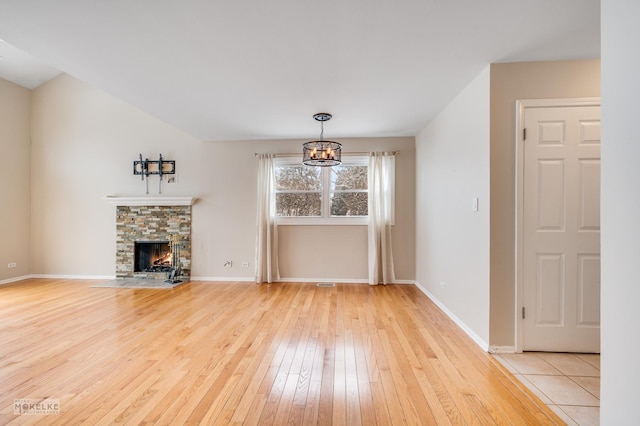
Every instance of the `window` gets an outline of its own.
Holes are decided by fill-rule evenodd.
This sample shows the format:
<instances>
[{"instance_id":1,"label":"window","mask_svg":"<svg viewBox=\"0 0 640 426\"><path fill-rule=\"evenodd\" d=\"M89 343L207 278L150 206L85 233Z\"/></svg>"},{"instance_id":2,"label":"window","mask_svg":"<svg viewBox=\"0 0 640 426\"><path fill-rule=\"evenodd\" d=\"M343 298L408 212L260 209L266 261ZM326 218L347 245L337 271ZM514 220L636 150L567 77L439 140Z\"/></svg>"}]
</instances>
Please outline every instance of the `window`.
<instances>
[{"instance_id":1,"label":"window","mask_svg":"<svg viewBox=\"0 0 640 426\"><path fill-rule=\"evenodd\" d=\"M366 224L368 212L368 161L366 157L355 157L344 161L341 166L325 167L314 167L302 165L295 159L278 158L275 166L276 186L276 212L279 224Z\"/></svg>"}]
</instances>

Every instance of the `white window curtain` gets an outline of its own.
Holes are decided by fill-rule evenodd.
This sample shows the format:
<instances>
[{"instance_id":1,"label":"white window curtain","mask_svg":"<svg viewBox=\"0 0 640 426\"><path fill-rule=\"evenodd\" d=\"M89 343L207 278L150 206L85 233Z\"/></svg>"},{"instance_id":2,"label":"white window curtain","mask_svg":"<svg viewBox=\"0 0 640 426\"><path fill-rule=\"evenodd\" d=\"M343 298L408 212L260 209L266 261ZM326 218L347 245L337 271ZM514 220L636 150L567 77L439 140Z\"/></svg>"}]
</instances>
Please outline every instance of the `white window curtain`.
<instances>
[{"instance_id":1,"label":"white window curtain","mask_svg":"<svg viewBox=\"0 0 640 426\"><path fill-rule=\"evenodd\" d=\"M257 217L256 253L255 262L255 277L256 283L261 283L265 282L270 283L279 278L278 259L278 238L275 199L275 171L274 160L275 156L272 154L258 154Z\"/></svg>"},{"instance_id":2,"label":"white window curtain","mask_svg":"<svg viewBox=\"0 0 640 426\"><path fill-rule=\"evenodd\" d=\"M375 152L370 154L368 172L369 204L368 243L368 259L369 285L386 284L395 282L395 277L393 261L391 229L394 219L395 157L395 153L379 153Z\"/></svg>"}]
</instances>

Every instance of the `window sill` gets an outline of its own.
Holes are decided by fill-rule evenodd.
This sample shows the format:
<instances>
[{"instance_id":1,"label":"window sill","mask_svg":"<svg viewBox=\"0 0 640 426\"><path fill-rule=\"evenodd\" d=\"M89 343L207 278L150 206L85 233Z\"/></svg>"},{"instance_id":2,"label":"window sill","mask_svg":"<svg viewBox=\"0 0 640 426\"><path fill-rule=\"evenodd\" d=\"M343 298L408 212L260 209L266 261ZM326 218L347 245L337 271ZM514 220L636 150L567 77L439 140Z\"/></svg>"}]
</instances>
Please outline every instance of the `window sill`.
<instances>
[{"instance_id":1,"label":"window sill","mask_svg":"<svg viewBox=\"0 0 640 426\"><path fill-rule=\"evenodd\" d=\"M288 217L286 218L278 218L277 222L278 226L288 226L292 225L305 226L316 226L320 225L329 226L359 226L368 225L368 217L357 217L335 218L330 219L316 218L300 218Z\"/></svg>"}]
</instances>

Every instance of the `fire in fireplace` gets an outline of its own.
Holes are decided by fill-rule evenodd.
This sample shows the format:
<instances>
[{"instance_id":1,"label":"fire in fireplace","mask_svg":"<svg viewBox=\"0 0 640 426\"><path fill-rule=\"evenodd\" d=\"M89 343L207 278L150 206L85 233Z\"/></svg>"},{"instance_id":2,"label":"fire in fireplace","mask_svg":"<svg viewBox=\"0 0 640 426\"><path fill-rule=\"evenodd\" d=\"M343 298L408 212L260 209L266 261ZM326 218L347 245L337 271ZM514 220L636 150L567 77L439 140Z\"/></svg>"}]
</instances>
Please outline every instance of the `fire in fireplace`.
<instances>
[{"instance_id":1,"label":"fire in fireplace","mask_svg":"<svg viewBox=\"0 0 640 426\"><path fill-rule=\"evenodd\" d=\"M134 272L170 272L172 267L172 255L170 241L136 241L134 244Z\"/></svg>"}]
</instances>

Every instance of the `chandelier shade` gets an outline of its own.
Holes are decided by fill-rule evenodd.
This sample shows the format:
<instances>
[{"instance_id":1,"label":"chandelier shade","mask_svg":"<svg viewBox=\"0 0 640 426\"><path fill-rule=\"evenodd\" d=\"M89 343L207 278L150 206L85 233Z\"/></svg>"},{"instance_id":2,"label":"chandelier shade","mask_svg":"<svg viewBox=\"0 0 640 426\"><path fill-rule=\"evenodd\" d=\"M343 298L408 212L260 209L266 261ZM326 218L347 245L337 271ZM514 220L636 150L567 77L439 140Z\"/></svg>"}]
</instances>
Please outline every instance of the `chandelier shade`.
<instances>
[{"instance_id":1,"label":"chandelier shade","mask_svg":"<svg viewBox=\"0 0 640 426\"><path fill-rule=\"evenodd\" d=\"M311 141L303 144L303 164L311 166L316 166L325 167L339 165L341 164L341 155L342 145L338 142L323 140L323 127L324 121L327 121L332 118L331 114L325 113L318 113L313 116L315 120L320 121L321 125L321 131L320 140Z\"/></svg>"}]
</instances>

